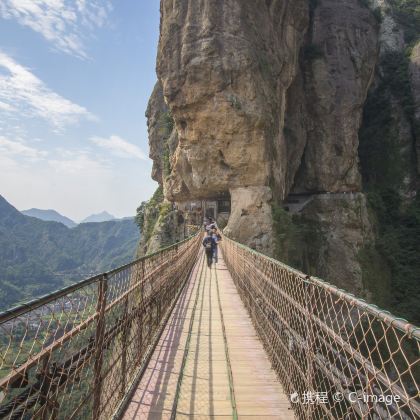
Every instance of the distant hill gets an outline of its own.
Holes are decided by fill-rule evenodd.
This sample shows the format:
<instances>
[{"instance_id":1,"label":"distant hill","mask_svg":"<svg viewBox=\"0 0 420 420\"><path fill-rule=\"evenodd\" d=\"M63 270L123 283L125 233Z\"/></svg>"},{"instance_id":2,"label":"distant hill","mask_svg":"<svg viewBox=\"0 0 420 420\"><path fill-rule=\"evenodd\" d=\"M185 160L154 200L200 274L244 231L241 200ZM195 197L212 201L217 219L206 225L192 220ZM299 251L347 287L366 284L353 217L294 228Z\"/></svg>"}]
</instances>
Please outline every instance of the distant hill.
<instances>
[{"instance_id":1,"label":"distant hill","mask_svg":"<svg viewBox=\"0 0 420 420\"><path fill-rule=\"evenodd\" d=\"M66 226L70 228L77 226L77 223L70 219L62 215L56 211L51 209L46 210L40 209L33 208L21 211L21 213L27 216L34 217L46 221L53 221L62 223Z\"/></svg>"},{"instance_id":2,"label":"distant hill","mask_svg":"<svg viewBox=\"0 0 420 420\"><path fill-rule=\"evenodd\" d=\"M60 222L46 221L24 215L7 202L4 198L0 195L0 311L4 310L23 301L51 292L70 283L126 263L133 259L139 238L139 230L132 219L97 223L84 223L70 229Z\"/></svg>"},{"instance_id":3,"label":"distant hill","mask_svg":"<svg viewBox=\"0 0 420 420\"><path fill-rule=\"evenodd\" d=\"M89 216L80 222L81 223L90 223L94 222L95 223L108 221L116 219L114 216L105 211L102 212L97 214L93 214Z\"/></svg>"}]
</instances>

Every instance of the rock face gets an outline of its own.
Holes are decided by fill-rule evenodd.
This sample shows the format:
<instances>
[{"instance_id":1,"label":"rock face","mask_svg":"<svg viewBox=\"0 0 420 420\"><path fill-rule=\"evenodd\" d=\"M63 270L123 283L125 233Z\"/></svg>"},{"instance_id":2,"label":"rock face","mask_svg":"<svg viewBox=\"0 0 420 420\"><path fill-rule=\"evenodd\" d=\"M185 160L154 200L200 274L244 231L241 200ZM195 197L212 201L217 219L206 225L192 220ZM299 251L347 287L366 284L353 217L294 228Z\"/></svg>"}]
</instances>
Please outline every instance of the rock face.
<instances>
[{"instance_id":1,"label":"rock face","mask_svg":"<svg viewBox=\"0 0 420 420\"><path fill-rule=\"evenodd\" d=\"M260 187L240 187L231 190L231 199L232 211L229 222L223 232L233 239L246 244L255 249L273 251L272 224L271 206L269 204L272 199L272 190L268 187Z\"/></svg>"},{"instance_id":2,"label":"rock face","mask_svg":"<svg viewBox=\"0 0 420 420\"><path fill-rule=\"evenodd\" d=\"M272 216L273 208L282 204L290 194L338 193L335 200L316 197L300 215L322 225L326 240L323 255L319 257L317 274L351 291L362 292L362 272L358 259L358 251L374 240L362 186L359 156L359 134L366 97L374 79L380 48L380 39L396 48L403 48L404 40L394 27L395 22L386 18L381 27L373 10L359 0L252 0L161 0L161 21L157 65L158 82L151 97L147 114L149 127L150 155L154 162L152 175L163 187L165 199L174 202L214 198L229 192L231 199L231 214L224 233L263 252L273 255L275 234ZM413 63L413 77L416 81L418 66ZM387 7L384 0L375 0L377 6Z\"/></svg>"},{"instance_id":3,"label":"rock face","mask_svg":"<svg viewBox=\"0 0 420 420\"><path fill-rule=\"evenodd\" d=\"M363 284L363 274L359 261L359 253L362 248L373 239L372 227L369 218L365 195L360 193L325 194L316 196L302 212L306 220L318 225L322 245L318 250L315 263L316 273L320 278L333 280L335 285L348 291L351 286L351 291L359 296L368 296L369 292Z\"/></svg>"},{"instance_id":4,"label":"rock face","mask_svg":"<svg viewBox=\"0 0 420 420\"><path fill-rule=\"evenodd\" d=\"M420 42L418 42L414 45L410 59L410 71L414 104L414 116L416 123L415 135L416 137L416 146L417 168L417 173L420 174Z\"/></svg>"},{"instance_id":5,"label":"rock face","mask_svg":"<svg viewBox=\"0 0 420 420\"><path fill-rule=\"evenodd\" d=\"M163 180L165 146L167 139L171 133L167 131L171 129L165 125L165 116L168 115L169 110L164 100L160 83L158 82L155 86L149 101L148 107L146 112L146 116L148 124L149 144L149 157L153 160L152 179L162 184Z\"/></svg>"},{"instance_id":6,"label":"rock face","mask_svg":"<svg viewBox=\"0 0 420 420\"><path fill-rule=\"evenodd\" d=\"M226 192L236 195L235 203L248 200L244 187L269 187L273 179L280 197L285 195L285 174L287 170L286 144L283 134L286 93L297 72L299 53L308 23L308 8L306 0L245 2L238 0L191 0L182 2L161 1L161 31L157 67L158 76L163 88L163 94L171 110L179 140L178 146L171 158L171 173L164 182L165 195L172 201L180 201L193 198L210 198ZM232 219L236 230L244 228L244 223ZM262 232L256 231L247 239L252 243ZM242 199L237 196L242 193L246 194ZM272 194L263 195L271 200Z\"/></svg>"},{"instance_id":7,"label":"rock face","mask_svg":"<svg viewBox=\"0 0 420 420\"><path fill-rule=\"evenodd\" d=\"M377 54L377 33L378 27L371 12L357 1L322 0L314 10L311 31L311 43L307 46L304 69L305 75L305 96L308 117L307 132L307 142L300 174L297 180L297 188L312 191L359 191L361 187L361 179L358 166L358 131L360 126L363 107L374 71Z\"/></svg>"}]
</instances>

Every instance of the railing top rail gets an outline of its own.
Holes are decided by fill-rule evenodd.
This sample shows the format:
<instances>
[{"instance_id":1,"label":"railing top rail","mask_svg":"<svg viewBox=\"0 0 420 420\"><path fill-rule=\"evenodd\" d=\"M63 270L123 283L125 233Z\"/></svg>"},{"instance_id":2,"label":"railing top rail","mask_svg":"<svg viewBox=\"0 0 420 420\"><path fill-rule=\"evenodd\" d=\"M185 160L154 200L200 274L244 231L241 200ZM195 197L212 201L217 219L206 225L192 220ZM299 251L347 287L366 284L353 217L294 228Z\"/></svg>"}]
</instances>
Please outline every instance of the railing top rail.
<instances>
[{"instance_id":1,"label":"railing top rail","mask_svg":"<svg viewBox=\"0 0 420 420\"><path fill-rule=\"evenodd\" d=\"M39 297L11 308L5 311L0 312L0 324L2 324L53 301L57 299L93 283L94 283L101 279L104 275L111 276L140 262L148 259L180 245L197 235L200 231L181 241L166 247L162 248L157 251L138 258L126 264L105 272L100 273L53 292Z\"/></svg>"},{"instance_id":2,"label":"railing top rail","mask_svg":"<svg viewBox=\"0 0 420 420\"><path fill-rule=\"evenodd\" d=\"M318 278L309 276L231 239L227 238L221 243L225 263L231 273L240 295L265 346L273 366L286 392L297 397L292 406L298 418L354 418L403 419L420 418L420 386L419 382L420 356L420 329L397 317ZM316 394L324 395L324 399L316 401Z\"/></svg>"},{"instance_id":3,"label":"railing top rail","mask_svg":"<svg viewBox=\"0 0 420 420\"><path fill-rule=\"evenodd\" d=\"M201 244L201 236L198 232L184 240L110 271L100 274L1 314L0 325L0 389L2 393L0 404L0 418L71 418L90 418L94 419L111 418L117 408L137 377L138 371L143 371L172 310L184 287L187 283Z\"/></svg>"},{"instance_id":4,"label":"railing top rail","mask_svg":"<svg viewBox=\"0 0 420 420\"><path fill-rule=\"evenodd\" d=\"M414 325L405 319L395 316L387 310L382 309L375 305L367 302L363 299L359 298L348 292L335 286L332 284L317 277L308 275L292 267L273 258L259 252L224 235L224 238L235 243L238 246L269 261L287 271L291 272L299 277L304 281L313 283L322 288L327 290L338 297L338 298L346 301L353 306L356 306L381 320L386 324L399 330L420 342L420 327Z\"/></svg>"}]
</instances>

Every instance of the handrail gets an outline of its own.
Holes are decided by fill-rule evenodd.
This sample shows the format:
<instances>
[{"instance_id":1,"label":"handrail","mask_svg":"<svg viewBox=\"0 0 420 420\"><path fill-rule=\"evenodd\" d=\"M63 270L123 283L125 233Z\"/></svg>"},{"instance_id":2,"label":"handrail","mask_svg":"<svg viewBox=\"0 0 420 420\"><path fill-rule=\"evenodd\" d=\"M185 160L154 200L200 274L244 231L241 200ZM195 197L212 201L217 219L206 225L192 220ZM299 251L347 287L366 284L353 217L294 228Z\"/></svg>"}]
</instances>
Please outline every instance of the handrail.
<instances>
[{"instance_id":1,"label":"handrail","mask_svg":"<svg viewBox=\"0 0 420 420\"><path fill-rule=\"evenodd\" d=\"M120 267L90 278L0 314L0 404L0 418L77 418L108 419L121 409L125 396L139 377L188 278L201 245L201 236L198 232L191 237ZM297 393L300 399L293 407L298 418L383 418L408 419L420 417L420 329L318 278L309 276L230 239L225 236L221 242L224 259L276 372L287 394ZM309 394L326 393L328 398L321 403L303 401ZM363 395L374 397L400 397L392 402L363 400Z\"/></svg>"},{"instance_id":2,"label":"handrail","mask_svg":"<svg viewBox=\"0 0 420 420\"><path fill-rule=\"evenodd\" d=\"M150 258L165 252L188 241L199 233L198 231L191 236L181 241L158 250L154 252L138 258L128 263L105 272L100 273L53 292L49 293L16 306L4 311L0 312L0 324L8 321L13 318L24 314L61 297L69 293L73 292L99 280L105 275L110 276Z\"/></svg>"},{"instance_id":3,"label":"handrail","mask_svg":"<svg viewBox=\"0 0 420 420\"><path fill-rule=\"evenodd\" d=\"M420 418L420 332L419 328L318 278L310 276L224 236L221 245L224 259L275 369L286 392L295 395L293 407L298 418L360 418L405 419ZM322 396L322 402L309 399Z\"/></svg>"},{"instance_id":4,"label":"handrail","mask_svg":"<svg viewBox=\"0 0 420 420\"><path fill-rule=\"evenodd\" d=\"M415 338L415 339L420 341L420 327L414 325L404 318L394 316L391 312L379 308L377 305L366 302L364 299L358 298L351 293L337 287L330 283L315 276L309 276L301 271L282 262L259 252L224 235L223 238L228 240L234 242L236 246L243 249L252 254L257 255L295 275L301 278L303 282L309 281L320 286L321 287L329 290L339 298L345 300L351 304L356 305L378 318L382 319L387 325L394 327L405 333L407 332Z\"/></svg>"},{"instance_id":5,"label":"handrail","mask_svg":"<svg viewBox=\"0 0 420 420\"><path fill-rule=\"evenodd\" d=\"M78 283L0 314L0 390L3 394L0 400L0 418L11 418L44 417L109 419L118 407L156 342L179 294L187 280L200 246L200 234L191 237L120 267L82 281Z\"/></svg>"}]
</instances>

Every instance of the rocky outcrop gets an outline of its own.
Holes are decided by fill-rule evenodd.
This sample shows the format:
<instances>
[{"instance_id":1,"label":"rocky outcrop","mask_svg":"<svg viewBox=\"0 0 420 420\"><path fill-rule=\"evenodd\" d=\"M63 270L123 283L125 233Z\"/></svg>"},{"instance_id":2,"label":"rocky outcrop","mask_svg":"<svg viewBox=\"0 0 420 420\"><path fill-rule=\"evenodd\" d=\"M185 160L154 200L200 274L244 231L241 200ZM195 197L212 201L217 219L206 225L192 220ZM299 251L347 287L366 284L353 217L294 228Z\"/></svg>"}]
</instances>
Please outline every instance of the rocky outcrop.
<instances>
[{"instance_id":1,"label":"rocky outcrop","mask_svg":"<svg viewBox=\"0 0 420 420\"><path fill-rule=\"evenodd\" d=\"M166 143L172 131L172 128L169 124L169 109L165 102L161 86L159 82L157 82L149 100L148 107L146 111L146 115L148 127L149 141L149 156L153 162L152 172L151 177L161 185L163 184L163 175L165 163L164 159L166 152Z\"/></svg>"},{"instance_id":2,"label":"rocky outcrop","mask_svg":"<svg viewBox=\"0 0 420 420\"><path fill-rule=\"evenodd\" d=\"M174 210L169 212L166 214L161 214L156 221L151 235L148 241L144 245L142 252L143 255L155 252L164 247L166 247L185 239L186 227L184 222L184 218L181 212Z\"/></svg>"},{"instance_id":3,"label":"rocky outcrop","mask_svg":"<svg viewBox=\"0 0 420 420\"><path fill-rule=\"evenodd\" d=\"M246 194L233 203L247 201L247 194L243 187L269 187L272 180L281 197L286 193L285 176L287 169L286 143L283 135L284 117L287 91L297 73L299 53L308 22L308 8L306 0L245 2L238 0L219 1L201 0L192 0L183 2L161 1L161 31L157 67L158 76L163 88L163 93L172 113L180 142L171 159L171 172L165 183L165 194L169 200L178 201L194 198L208 198L229 192L237 198L241 191ZM231 219L235 226L232 230L243 229L246 223ZM247 242L252 242L264 232L259 231L252 233ZM254 217L258 219L260 214L255 212ZM266 227L265 216L261 223ZM235 214L242 210L233 208Z\"/></svg>"},{"instance_id":4,"label":"rocky outcrop","mask_svg":"<svg viewBox=\"0 0 420 420\"><path fill-rule=\"evenodd\" d=\"M296 190L337 192L341 191L361 191L361 179L358 166L358 131L360 127L363 107L374 72L377 56L377 35L378 25L370 10L362 6L359 1L322 0L313 11L310 39L305 51L304 62L305 94L304 99L307 104L307 143L300 172L296 184Z\"/></svg>"},{"instance_id":5,"label":"rocky outcrop","mask_svg":"<svg viewBox=\"0 0 420 420\"><path fill-rule=\"evenodd\" d=\"M402 2L395 0L375 0L374 3L381 12L382 20L379 39L379 54L376 66L374 79L365 106L364 122L360 134L361 146L360 151L365 187L370 189L374 186L398 189L399 194L409 203L417 193L419 169L415 151L418 147L420 132L418 128L420 120L419 99L415 92L419 90L420 71L416 59L417 45L407 41L406 25L401 13L402 7L407 15L412 13ZM414 32L410 29L410 40ZM412 49L411 55L407 52Z\"/></svg>"},{"instance_id":6,"label":"rocky outcrop","mask_svg":"<svg viewBox=\"0 0 420 420\"><path fill-rule=\"evenodd\" d=\"M138 213L137 219L141 232L141 238L137 252L137 256L141 256L155 252L162 248L183 240L186 236L187 230L182 212L174 209L172 204L164 199L160 186L152 198L137 209Z\"/></svg>"},{"instance_id":7,"label":"rocky outcrop","mask_svg":"<svg viewBox=\"0 0 420 420\"><path fill-rule=\"evenodd\" d=\"M362 288L362 272L357 253L374 240L373 230L362 188L359 155L359 131L369 88L376 83L377 63L384 48L403 48L404 38L395 21L386 15L380 26L378 12L359 0L257 0L252 2L240 0L161 0L161 22L157 64L158 83L152 95L147 114L149 123L150 155L154 161L153 177L162 185L165 199L171 202L205 199L230 194L232 211L224 233L267 254L273 255L276 233L271 212L284 201L290 193L316 194L330 192L335 198L326 200L316 195L300 216L320 226L325 239L314 273L358 294ZM387 0L372 0L372 5L388 10ZM416 80L416 65L412 64L413 80ZM337 199L344 192L352 194Z\"/></svg>"},{"instance_id":8,"label":"rocky outcrop","mask_svg":"<svg viewBox=\"0 0 420 420\"><path fill-rule=\"evenodd\" d=\"M272 190L268 187L239 187L231 190L231 199L232 211L229 222L224 231L225 234L237 241L248 244L251 248L255 249L262 250L269 254L273 254L274 248L274 244L272 236L272 212L270 203L272 200Z\"/></svg>"},{"instance_id":9,"label":"rocky outcrop","mask_svg":"<svg viewBox=\"0 0 420 420\"><path fill-rule=\"evenodd\" d=\"M371 221L369 217L365 195L361 193L340 193L338 194L323 194L315 197L303 211L302 215L306 220L318 226L322 245L318 248L312 264L315 269L316 275L324 279L330 279L336 286L353 292L359 296L368 296L369 292L363 283L363 275L361 266L359 262L359 254L362 249L373 240L373 230Z\"/></svg>"},{"instance_id":10,"label":"rocky outcrop","mask_svg":"<svg viewBox=\"0 0 420 420\"><path fill-rule=\"evenodd\" d=\"M375 76L364 107L363 123L359 135L360 145L359 150L364 189L369 192L370 213L374 221L374 237L370 244L362 248L359 257L361 262L364 286L374 302L414 322L418 321L418 302L420 298L419 291L417 287L420 268L416 258L412 258L419 246L418 235L418 218L420 203L418 193L419 183L418 146L420 137L419 126L419 98L418 41L420 37L420 17L415 3L403 0L375 0L375 5L380 8L382 17L379 42L379 57L376 65Z\"/></svg>"}]
</instances>

